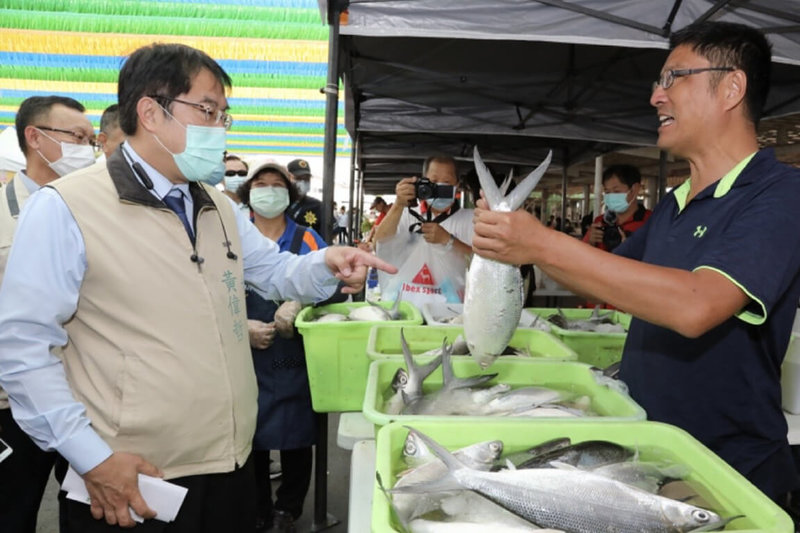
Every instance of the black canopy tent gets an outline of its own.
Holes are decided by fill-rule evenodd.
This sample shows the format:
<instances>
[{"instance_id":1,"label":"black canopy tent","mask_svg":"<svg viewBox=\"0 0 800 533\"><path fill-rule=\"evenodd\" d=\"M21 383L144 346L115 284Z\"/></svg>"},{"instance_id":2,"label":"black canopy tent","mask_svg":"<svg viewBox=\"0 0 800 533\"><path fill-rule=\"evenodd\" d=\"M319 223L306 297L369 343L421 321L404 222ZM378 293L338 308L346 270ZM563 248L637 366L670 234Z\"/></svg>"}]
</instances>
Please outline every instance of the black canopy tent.
<instances>
[{"instance_id":1,"label":"black canopy tent","mask_svg":"<svg viewBox=\"0 0 800 533\"><path fill-rule=\"evenodd\" d=\"M472 146L478 145L484 158L500 173L515 165L519 175L542 159L549 148L554 148L553 174L561 179L565 167L623 147L654 145L657 119L649 101L651 85L665 59L669 33L700 19L724 20L757 26L768 34L774 48L773 86L767 108L767 116L782 116L800 111L800 17L792 0L674 0L470 0L339 0L328 3L320 0L321 13L331 25L331 79L344 81L345 123L354 141L354 174L363 193L390 193L398 178L419 172L421 162L430 152L443 151L471 161Z\"/></svg>"}]
</instances>

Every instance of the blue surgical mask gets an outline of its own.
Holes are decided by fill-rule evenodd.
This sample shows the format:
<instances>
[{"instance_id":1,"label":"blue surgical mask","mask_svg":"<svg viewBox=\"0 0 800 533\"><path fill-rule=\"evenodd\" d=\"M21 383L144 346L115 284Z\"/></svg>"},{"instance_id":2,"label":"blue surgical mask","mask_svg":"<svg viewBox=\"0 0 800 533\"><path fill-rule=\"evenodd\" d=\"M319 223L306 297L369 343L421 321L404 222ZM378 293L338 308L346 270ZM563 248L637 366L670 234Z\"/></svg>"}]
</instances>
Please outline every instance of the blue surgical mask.
<instances>
[{"instance_id":1,"label":"blue surgical mask","mask_svg":"<svg viewBox=\"0 0 800 533\"><path fill-rule=\"evenodd\" d=\"M628 193L604 193L604 202L608 210L617 213L623 213L630 207L630 203L627 199Z\"/></svg>"},{"instance_id":2,"label":"blue surgical mask","mask_svg":"<svg viewBox=\"0 0 800 533\"><path fill-rule=\"evenodd\" d=\"M164 149L171 153L179 170L188 181L203 182L213 186L221 182L224 178L225 166L223 160L224 153L226 149L226 131L224 127L215 127L192 125L185 126L178 121L166 109L162 107L175 121L186 129L186 145L184 151L177 154L170 152L158 138L154 136Z\"/></svg>"},{"instance_id":3,"label":"blue surgical mask","mask_svg":"<svg viewBox=\"0 0 800 533\"><path fill-rule=\"evenodd\" d=\"M267 186L265 187L251 188L249 202L252 209L261 216L267 218L273 218L283 213L289 205L289 190L283 187Z\"/></svg>"},{"instance_id":4,"label":"blue surgical mask","mask_svg":"<svg viewBox=\"0 0 800 533\"><path fill-rule=\"evenodd\" d=\"M449 208L453 204L454 200L454 196L447 198L435 198L429 201L429 204L432 209L439 211L443 211Z\"/></svg>"}]
</instances>

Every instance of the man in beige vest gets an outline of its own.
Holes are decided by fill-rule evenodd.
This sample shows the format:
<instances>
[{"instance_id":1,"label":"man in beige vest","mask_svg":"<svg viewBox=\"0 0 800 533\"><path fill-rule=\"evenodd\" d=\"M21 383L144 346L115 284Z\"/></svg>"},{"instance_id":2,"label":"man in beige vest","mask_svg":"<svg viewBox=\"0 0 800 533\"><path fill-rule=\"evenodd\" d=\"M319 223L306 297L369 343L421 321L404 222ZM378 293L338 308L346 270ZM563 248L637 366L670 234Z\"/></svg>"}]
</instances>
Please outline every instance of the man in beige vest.
<instances>
[{"instance_id":1,"label":"man in beige vest","mask_svg":"<svg viewBox=\"0 0 800 533\"><path fill-rule=\"evenodd\" d=\"M85 114L83 105L71 98L59 96L34 96L23 101L16 116L15 123L20 147L26 158L26 168L19 171L9 183L0 190L0 280L2 279L20 211L32 193L68 171L84 167L94 162L94 151L91 145L94 139L94 129ZM0 388L0 436L13 450L12 454L0 464L0 523L3 531L18 533L35 533L38 509L55 459L56 453L43 451L21 430L12 417L5 391Z\"/></svg>"},{"instance_id":2,"label":"man in beige vest","mask_svg":"<svg viewBox=\"0 0 800 533\"><path fill-rule=\"evenodd\" d=\"M355 248L332 247L302 256L280 253L277 245L262 236L234 204L213 186L223 177L226 130L231 126L226 90L232 83L223 69L204 52L179 44L156 44L134 51L119 72L120 126L128 138L104 165L95 165L42 189L32 198L20 223L0 291L0 383L8 390L16 420L42 448L55 449L85 481L92 505L66 501L61 508L63 526L70 532L111 531L134 524L129 507L146 519L139 531L199 532L252 531L255 525L254 477L250 452L255 428L257 387L249 346L244 295L245 284L268 299L318 301L330 297L341 279L350 293L362 289L369 266L394 272L395 268ZM140 496L137 474L160 476L189 489L176 520L168 524L152 520L155 513ZM52 355L51 346L63 346L62 358Z\"/></svg>"}]
</instances>

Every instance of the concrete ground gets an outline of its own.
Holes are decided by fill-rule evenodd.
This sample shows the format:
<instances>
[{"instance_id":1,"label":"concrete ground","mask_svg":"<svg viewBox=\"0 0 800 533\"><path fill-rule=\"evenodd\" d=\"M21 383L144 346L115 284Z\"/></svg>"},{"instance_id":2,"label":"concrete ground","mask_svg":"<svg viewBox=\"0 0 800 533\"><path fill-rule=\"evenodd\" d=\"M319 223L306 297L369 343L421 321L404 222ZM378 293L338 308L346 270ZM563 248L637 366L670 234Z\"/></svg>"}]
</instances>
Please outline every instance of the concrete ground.
<instances>
[{"instance_id":1,"label":"concrete ground","mask_svg":"<svg viewBox=\"0 0 800 533\"><path fill-rule=\"evenodd\" d=\"M325 530L334 533L345 533L348 529L348 502L350 475L350 467L351 451L337 447L336 440L339 415L330 413L328 427L328 496L327 511L341 522ZM56 481L51 478L40 509L37 528L37 533L58 533L58 510L57 497L58 487ZM311 531L314 516L314 481L312 477L311 487L305 502L304 511L297 523L297 530L301 533ZM273 484L273 489L277 488L279 481L275 480ZM136 532L135 527L131 531Z\"/></svg>"}]
</instances>

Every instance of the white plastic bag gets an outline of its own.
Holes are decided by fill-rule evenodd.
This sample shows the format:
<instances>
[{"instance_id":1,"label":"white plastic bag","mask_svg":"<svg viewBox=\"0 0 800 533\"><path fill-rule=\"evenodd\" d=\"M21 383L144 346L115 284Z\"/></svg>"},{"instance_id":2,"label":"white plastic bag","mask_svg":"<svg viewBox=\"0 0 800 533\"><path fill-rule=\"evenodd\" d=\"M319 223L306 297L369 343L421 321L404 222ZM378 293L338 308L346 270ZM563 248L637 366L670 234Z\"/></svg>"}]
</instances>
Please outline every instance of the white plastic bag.
<instances>
[{"instance_id":1,"label":"white plastic bag","mask_svg":"<svg viewBox=\"0 0 800 533\"><path fill-rule=\"evenodd\" d=\"M425 303L441 302L462 303L464 298L467 262L465 256L452 248L448 250L445 246L427 243L421 234L402 232L385 241L378 243L376 253L382 259L398 267L399 271L394 275L379 272L379 283L382 300L395 301L398 293L403 292L402 300L412 302L419 307Z\"/></svg>"}]
</instances>

